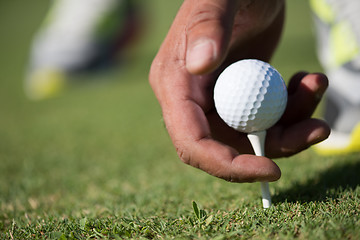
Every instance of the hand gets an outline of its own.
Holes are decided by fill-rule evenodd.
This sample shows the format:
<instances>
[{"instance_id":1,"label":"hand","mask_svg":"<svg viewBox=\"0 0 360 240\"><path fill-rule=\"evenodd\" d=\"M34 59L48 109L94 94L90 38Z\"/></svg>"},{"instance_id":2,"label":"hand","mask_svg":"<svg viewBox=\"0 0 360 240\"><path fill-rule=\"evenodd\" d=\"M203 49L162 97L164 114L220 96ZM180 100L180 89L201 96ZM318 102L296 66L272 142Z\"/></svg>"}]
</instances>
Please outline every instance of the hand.
<instances>
[{"instance_id":1,"label":"hand","mask_svg":"<svg viewBox=\"0 0 360 240\"><path fill-rule=\"evenodd\" d=\"M197 1L185 0L177 15L169 32L153 62L149 77L150 83L161 106L165 123L170 136L181 160L190 165L201 169L212 175L231 181L239 182L262 181L274 181L280 178L281 172L277 165L268 158L251 155L251 146L245 135L230 128L218 116L214 107L213 98L213 88L219 72L232 62L246 58L253 58L269 61L280 37L284 18L284 4L282 0L275 1L261 0L203 0ZM327 86L327 80L324 75L299 73L292 78L289 87L289 99L287 109L283 117L275 126L268 130L266 149L267 156L272 157L290 156L326 138L329 133L329 128L324 122L310 118Z\"/></svg>"}]
</instances>

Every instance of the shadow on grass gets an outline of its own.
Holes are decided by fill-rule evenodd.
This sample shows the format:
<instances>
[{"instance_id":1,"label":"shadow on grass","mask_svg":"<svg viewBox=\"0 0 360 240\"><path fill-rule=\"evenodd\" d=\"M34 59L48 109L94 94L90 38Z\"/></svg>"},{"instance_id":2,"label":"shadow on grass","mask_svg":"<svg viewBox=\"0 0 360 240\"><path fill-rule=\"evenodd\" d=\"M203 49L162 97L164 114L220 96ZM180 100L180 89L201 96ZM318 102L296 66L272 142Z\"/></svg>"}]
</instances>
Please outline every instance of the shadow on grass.
<instances>
[{"instance_id":1,"label":"shadow on grass","mask_svg":"<svg viewBox=\"0 0 360 240\"><path fill-rule=\"evenodd\" d=\"M326 199L331 198L333 199L339 197L345 189L349 189L354 190L358 186L360 186L360 155L356 154L351 157L352 161L351 162L347 161L344 163L338 163L323 172L321 172L316 176L310 179L305 183L298 183L294 184L291 188L284 190L273 196L273 202L299 202L301 203L313 201L326 201Z\"/></svg>"}]
</instances>

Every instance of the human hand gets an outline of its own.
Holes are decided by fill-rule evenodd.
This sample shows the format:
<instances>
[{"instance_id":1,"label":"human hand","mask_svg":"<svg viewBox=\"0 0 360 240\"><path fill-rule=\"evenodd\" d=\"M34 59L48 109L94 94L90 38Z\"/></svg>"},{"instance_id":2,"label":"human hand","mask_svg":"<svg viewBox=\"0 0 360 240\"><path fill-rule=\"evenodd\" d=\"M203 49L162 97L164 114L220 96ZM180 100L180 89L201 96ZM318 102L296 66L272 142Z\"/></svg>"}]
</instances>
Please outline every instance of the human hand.
<instances>
[{"instance_id":1,"label":"human hand","mask_svg":"<svg viewBox=\"0 0 360 240\"><path fill-rule=\"evenodd\" d=\"M210 174L231 181L239 182L262 181L274 181L280 178L281 172L277 165L269 158L250 155L252 151L251 146L245 135L230 128L222 121L216 112L213 100L213 88L217 77L221 70L234 61L246 58L255 58L268 62L280 37L283 22L284 10L283 1L253 0L205 0L197 1L185 0L177 15L169 32L152 64L149 80L162 108L164 120L168 131L179 156L185 163L201 169ZM324 122L310 118L327 86L327 80L325 76L320 74L312 74L298 73L291 80L289 86L289 98L288 105L283 117L275 126L268 130L266 142L266 156L271 157L290 156L326 138L330 130Z\"/></svg>"}]
</instances>

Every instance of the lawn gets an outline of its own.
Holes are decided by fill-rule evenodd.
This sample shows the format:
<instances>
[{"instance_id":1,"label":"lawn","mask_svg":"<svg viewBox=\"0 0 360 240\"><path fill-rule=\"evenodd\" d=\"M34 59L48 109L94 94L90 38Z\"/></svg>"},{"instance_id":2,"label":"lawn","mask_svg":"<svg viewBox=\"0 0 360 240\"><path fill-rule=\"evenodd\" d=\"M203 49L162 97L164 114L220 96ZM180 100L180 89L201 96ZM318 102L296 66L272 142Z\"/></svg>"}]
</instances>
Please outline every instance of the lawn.
<instances>
[{"instance_id":1,"label":"lawn","mask_svg":"<svg viewBox=\"0 0 360 240\"><path fill-rule=\"evenodd\" d=\"M147 19L138 45L127 53L128 57L115 70L89 77L94 81L82 81L55 98L38 102L29 101L24 95L22 88L31 38L45 14L49 3L44 0L25 1L15 0L1 0L0 5L0 234L0 239L128 239L307 239L360 239L360 154L324 157L318 155L310 149L290 158L276 160L283 172L281 180L270 184L274 206L266 211L262 210L259 183L243 184L230 183L210 176L179 161L161 120L161 111L147 81L149 66L171 22L181 1L143 1ZM288 79L297 70L321 71L315 52L310 13L305 0L288 1L288 20L282 42L272 64Z\"/></svg>"}]
</instances>

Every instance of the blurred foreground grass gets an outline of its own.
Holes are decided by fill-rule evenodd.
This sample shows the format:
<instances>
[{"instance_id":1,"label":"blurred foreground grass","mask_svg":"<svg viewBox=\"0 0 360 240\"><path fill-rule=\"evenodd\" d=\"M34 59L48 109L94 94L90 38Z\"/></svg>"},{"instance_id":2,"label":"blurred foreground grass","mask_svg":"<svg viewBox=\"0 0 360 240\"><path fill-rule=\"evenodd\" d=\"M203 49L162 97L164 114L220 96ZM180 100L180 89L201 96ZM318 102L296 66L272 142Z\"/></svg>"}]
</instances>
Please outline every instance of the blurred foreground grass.
<instances>
[{"instance_id":1,"label":"blurred foreground grass","mask_svg":"<svg viewBox=\"0 0 360 240\"><path fill-rule=\"evenodd\" d=\"M277 160L284 174L279 181L270 185L273 194L274 208L268 211L261 210L259 184L232 184L210 176L198 170L184 165L178 160L161 120L161 111L146 80L149 66L181 1L144 1L149 20L146 25L144 35L137 48L131 50L131 60L110 73L91 77L102 81L76 86L57 98L39 102L29 102L23 94L22 85L31 37L46 12L48 0L35 1L5 0L0 2L0 218L0 238L10 239L39 238L68 239L75 238L201 238L236 239L241 238L360 239L359 197L360 169L359 155L319 157L310 150L287 159ZM310 15L305 1L289 1L288 21L282 42L273 62L286 79L298 70L321 71L314 52L314 41L311 31Z\"/></svg>"}]
</instances>

